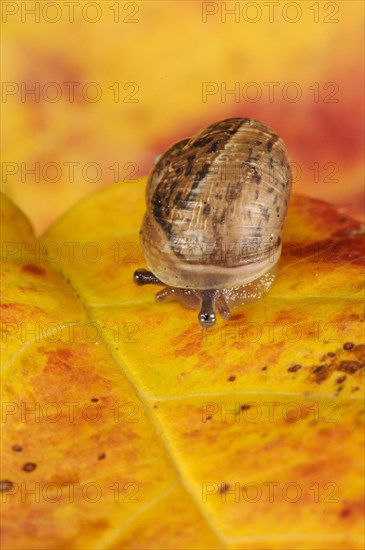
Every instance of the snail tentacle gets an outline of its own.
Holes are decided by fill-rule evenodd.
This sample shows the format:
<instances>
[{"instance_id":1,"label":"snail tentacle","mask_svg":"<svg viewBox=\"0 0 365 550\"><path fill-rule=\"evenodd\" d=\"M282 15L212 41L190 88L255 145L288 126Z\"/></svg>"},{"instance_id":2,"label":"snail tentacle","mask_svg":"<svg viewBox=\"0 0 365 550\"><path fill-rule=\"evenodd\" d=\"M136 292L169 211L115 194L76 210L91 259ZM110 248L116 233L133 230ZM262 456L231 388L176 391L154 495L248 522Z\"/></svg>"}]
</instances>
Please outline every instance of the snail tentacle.
<instances>
[{"instance_id":1,"label":"snail tentacle","mask_svg":"<svg viewBox=\"0 0 365 550\"><path fill-rule=\"evenodd\" d=\"M214 325L216 321L216 317L214 312L215 300L217 294L217 290L208 289L210 290L205 290L201 291L202 301L201 309L199 313L198 318L199 322L203 328L208 328Z\"/></svg>"},{"instance_id":2,"label":"snail tentacle","mask_svg":"<svg viewBox=\"0 0 365 550\"><path fill-rule=\"evenodd\" d=\"M158 302L172 301L174 300L178 301L183 307L190 309L198 309L200 305L200 301L198 293L193 290L171 287L167 286L155 294L155 300Z\"/></svg>"},{"instance_id":3,"label":"snail tentacle","mask_svg":"<svg viewBox=\"0 0 365 550\"><path fill-rule=\"evenodd\" d=\"M143 268L142 268L135 271L133 277L135 284L139 286L148 285L146 284L164 285L164 283L159 279L150 271L147 270Z\"/></svg>"}]
</instances>

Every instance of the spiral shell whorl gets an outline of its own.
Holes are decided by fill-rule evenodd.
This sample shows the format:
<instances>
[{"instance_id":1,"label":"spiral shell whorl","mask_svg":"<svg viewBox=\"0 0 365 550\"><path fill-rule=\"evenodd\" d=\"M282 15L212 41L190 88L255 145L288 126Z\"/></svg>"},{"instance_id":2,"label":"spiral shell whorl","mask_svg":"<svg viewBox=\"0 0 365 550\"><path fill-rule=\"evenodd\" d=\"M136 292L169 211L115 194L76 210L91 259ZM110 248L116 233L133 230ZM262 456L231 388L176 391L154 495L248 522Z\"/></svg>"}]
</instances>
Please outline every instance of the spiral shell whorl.
<instances>
[{"instance_id":1,"label":"spiral shell whorl","mask_svg":"<svg viewBox=\"0 0 365 550\"><path fill-rule=\"evenodd\" d=\"M235 287L257 279L277 263L281 252L281 235L286 214L291 185L289 161L283 142L270 128L253 119L235 118L212 124L191 138L180 141L168 149L157 162L149 180L146 193L147 209L141 231L141 241L146 262L153 273L166 284L174 287L202 289Z\"/></svg>"}]
</instances>

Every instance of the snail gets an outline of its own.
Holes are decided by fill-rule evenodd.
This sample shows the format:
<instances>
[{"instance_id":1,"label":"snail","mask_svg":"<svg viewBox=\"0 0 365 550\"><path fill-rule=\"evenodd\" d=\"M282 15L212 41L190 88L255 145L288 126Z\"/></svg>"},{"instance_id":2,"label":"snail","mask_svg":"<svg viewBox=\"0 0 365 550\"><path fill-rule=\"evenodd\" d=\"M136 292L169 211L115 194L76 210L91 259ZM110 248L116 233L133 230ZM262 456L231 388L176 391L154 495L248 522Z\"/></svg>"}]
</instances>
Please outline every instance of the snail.
<instances>
[{"instance_id":1,"label":"snail","mask_svg":"<svg viewBox=\"0 0 365 550\"><path fill-rule=\"evenodd\" d=\"M268 291L275 279L276 266L281 254L281 236L286 216L292 181L288 155L283 141L273 130L256 120L248 118L230 118L212 124L192 137L179 141L166 150L156 161L147 184L146 197L147 206L140 233L143 254L150 271L141 268L134 272L134 282L138 285L152 284L165 286L156 295L156 301L177 300L185 307L200 310L198 319L202 327L211 327L216 321L216 311L226 320L233 308L260 298Z\"/></svg>"}]
</instances>

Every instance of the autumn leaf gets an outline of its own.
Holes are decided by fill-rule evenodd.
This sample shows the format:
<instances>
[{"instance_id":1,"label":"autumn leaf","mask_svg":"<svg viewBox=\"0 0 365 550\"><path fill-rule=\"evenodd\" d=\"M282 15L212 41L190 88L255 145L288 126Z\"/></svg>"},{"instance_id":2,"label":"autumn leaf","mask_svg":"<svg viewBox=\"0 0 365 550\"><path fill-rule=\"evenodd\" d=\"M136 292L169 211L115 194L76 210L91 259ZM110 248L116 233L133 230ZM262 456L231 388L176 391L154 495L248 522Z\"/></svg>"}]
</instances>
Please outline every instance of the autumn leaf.
<instances>
[{"instance_id":1,"label":"autumn leaf","mask_svg":"<svg viewBox=\"0 0 365 550\"><path fill-rule=\"evenodd\" d=\"M137 236L144 210L144 182L115 185L86 198L37 240L27 219L5 196L2 200L2 375L3 465L2 472L3 544L6 549L194 548L275 549L363 549L361 458L363 438L363 372L365 348L363 344L363 232L359 222L342 216L327 203L294 195L290 204L277 280L265 298L235 310L229 321L219 320L215 327L202 330L197 321L197 312L182 309L177 303L155 304L155 288L134 286L132 272L144 264Z\"/></svg>"}]
</instances>

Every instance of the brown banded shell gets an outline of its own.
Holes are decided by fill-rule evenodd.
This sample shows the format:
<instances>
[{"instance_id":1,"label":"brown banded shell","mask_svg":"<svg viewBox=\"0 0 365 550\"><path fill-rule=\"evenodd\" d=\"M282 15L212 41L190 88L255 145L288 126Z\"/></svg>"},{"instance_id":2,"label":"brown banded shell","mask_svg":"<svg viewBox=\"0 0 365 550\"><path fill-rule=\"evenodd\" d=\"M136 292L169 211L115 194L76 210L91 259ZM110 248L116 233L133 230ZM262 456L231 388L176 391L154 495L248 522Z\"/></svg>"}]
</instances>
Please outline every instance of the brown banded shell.
<instances>
[{"instance_id":1,"label":"brown banded shell","mask_svg":"<svg viewBox=\"0 0 365 550\"><path fill-rule=\"evenodd\" d=\"M141 230L141 241L145 260L155 279L154 283L194 291L225 289L235 289L253 282L269 273L281 256L281 236L286 215L291 187L291 176L288 156L283 142L273 130L256 120L245 118L231 118L212 124L195 135L171 146L156 162L147 185L146 197L147 207Z\"/></svg>"}]
</instances>

